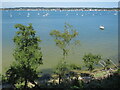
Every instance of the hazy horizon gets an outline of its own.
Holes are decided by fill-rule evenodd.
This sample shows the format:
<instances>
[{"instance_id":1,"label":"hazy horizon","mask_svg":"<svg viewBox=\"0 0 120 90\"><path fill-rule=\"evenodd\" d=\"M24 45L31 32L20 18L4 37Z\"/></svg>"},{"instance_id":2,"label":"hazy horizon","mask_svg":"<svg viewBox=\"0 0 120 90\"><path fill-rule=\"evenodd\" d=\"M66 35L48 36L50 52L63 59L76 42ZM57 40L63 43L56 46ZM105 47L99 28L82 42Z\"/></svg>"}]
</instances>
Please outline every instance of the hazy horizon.
<instances>
[{"instance_id":1,"label":"hazy horizon","mask_svg":"<svg viewBox=\"0 0 120 90\"><path fill-rule=\"evenodd\" d=\"M118 6L118 2L3 2L2 5L1 9L2 8L9 8L24 7L66 7L64 8L69 7L77 7L80 8L78 7L86 8L84 7L89 8L117 8Z\"/></svg>"}]
</instances>

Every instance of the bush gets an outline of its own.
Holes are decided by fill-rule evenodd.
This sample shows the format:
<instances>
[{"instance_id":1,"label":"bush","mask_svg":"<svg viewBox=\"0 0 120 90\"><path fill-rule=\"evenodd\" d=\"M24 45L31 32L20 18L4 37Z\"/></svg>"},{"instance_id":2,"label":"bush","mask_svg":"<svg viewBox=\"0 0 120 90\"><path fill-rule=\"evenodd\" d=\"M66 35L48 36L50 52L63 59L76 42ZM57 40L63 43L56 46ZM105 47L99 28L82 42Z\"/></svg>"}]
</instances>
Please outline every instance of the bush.
<instances>
[{"instance_id":1,"label":"bush","mask_svg":"<svg viewBox=\"0 0 120 90\"><path fill-rule=\"evenodd\" d=\"M77 65L73 64L69 65L70 69L75 70L81 70L81 67Z\"/></svg>"}]
</instances>

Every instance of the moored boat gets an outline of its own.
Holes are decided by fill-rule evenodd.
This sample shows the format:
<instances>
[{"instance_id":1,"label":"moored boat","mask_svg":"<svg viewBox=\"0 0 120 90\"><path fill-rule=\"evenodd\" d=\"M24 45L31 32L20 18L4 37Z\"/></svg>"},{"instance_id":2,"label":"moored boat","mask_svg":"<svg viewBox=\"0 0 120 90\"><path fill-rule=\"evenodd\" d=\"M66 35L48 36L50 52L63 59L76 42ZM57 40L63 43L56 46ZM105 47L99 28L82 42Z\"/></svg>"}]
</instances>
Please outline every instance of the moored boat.
<instances>
[{"instance_id":1,"label":"moored boat","mask_svg":"<svg viewBox=\"0 0 120 90\"><path fill-rule=\"evenodd\" d=\"M100 25L102 26L98 27L102 30L104 30L104 26Z\"/></svg>"}]
</instances>

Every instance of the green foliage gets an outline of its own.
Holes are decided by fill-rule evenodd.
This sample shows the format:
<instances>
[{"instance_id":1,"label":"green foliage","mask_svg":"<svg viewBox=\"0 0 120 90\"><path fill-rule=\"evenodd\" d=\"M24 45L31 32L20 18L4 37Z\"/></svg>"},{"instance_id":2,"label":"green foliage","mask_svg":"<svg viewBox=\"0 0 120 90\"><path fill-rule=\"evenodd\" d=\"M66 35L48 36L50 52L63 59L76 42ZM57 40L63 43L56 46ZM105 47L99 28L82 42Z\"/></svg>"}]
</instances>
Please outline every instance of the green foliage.
<instances>
[{"instance_id":1,"label":"green foliage","mask_svg":"<svg viewBox=\"0 0 120 90\"><path fill-rule=\"evenodd\" d=\"M101 56L99 55L94 55L90 53L86 55L84 55L83 59L85 64L89 71L92 71L94 69L94 65L97 64L99 64L97 63L101 60Z\"/></svg>"},{"instance_id":2,"label":"green foliage","mask_svg":"<svg viewBox=\"0 0 120 90\"><path fill-rule=\"evenodd\" d=\"M65 58L68 54L69 50L69 46L71 42L71 40L77 36L78 35L78 31L77 33L75 29L73 29L73 26L66 23L65 22L64 31L65 32L61 32L57 30L55 30L51 31L50 34L53 38L54 36L54 40L56 44L56 46L57 46L61 49L63 50L63 57L64 55L63 59L65 59ZM75 43L76 45L78 43L78 39Z\"/></svg>"},{"instance_id":3,"label":"green foliage","mask_svg":"<svg viewBox=\"0 0 120 90\"><path fill-rule=\"evenodd\" d=\"M29 82L30 82L36 79L37 79L38 76L36 71L33 69L29 67L22 66L18 65L14 65L10 67L10 68L6 73L6 75L8 82L14 85L15 84L21 83L25 81L26 78Z\"/></svg>"},{"instance_id":4,"label":"green foliage","mask_svg":"<svg viewBox=\"0 0 120 90\"><path fill-rule=\"evenodd\" d=\"M69 68L69 67L67 63L63 60L61 60L57 65L55 69L55 73L59 75L59 83L62 83L60 82L62 78L63 77L64 77L67 72L68 74Z\"/></svg>"},{"instance_id":5,"label":"green foliage","mask_svg":"<svg viewBox=\"0 0 120 90\"><path fill-rule=\"evenodd\" d=\"M71 64L69 65L70 69L75 70L81 70L81 66L79 66L75 64Z\"/></svg>"},{"instance_id":6,"label":"green foliage","mask_svg":"<svg viewBox=\"0 0 120 90\"><path fill-rule=\"evenodd\" d=\"M57 64L56 69L56 73L61 74L63 74L69 70L68 64L64 61L62 60Z\"/></svg>"},{"instance_id":7,"label":"green foliage","mask_svg":"<svg viewBox=\"0 0 120 90\"><path fill-rule=\"evenodd\" d=\"M17 28L20 30L18 31L17 31L15 36L13 40L16 46L15 50L13 55L15 59L19 64L24 65L27 67L27 66L31 66L33 69L33 67L35 68L36 66L36 69L38 65L41 64L42 64L42 57L41 48L39 46L39 42L41 42L40 38L36 36L35 35L36 31L33 29L32 24L29 24L29 26L25 26L21 24L17 24L16 23L15 28Z\"/></svg>"},{"instance_id":8,"label":"green foliage","mask_svg":"<svg viewBox=\"0 0 120 90\"><path fill-rule=\"evenodd\" d=\"M2 83L2 84L7 82L7 78L6 75L2 75L0 76L1 80L0 80Z\"/></svg>"},{"instance_id":9,"label":"green foliage","mask_svg":"<svg viewBox=\"0 0 120 90\"><path fill-rule=\"evenodd\" d=\"M13 84L14 86L15 84L20 87L20 86L17 84L25 82L24 83L24 87L25 89L27 87L27 83L30 82L34 82L34 81L37 77L37 72L36 70L39 65L42 64L42 54L40 46L39 48L39 43L41 42L40 38L35 35L36 31L33 29L32 24L29 24L29 26L25 26L21 24L17 24L16 23L15 28L19 29L19 31L17 31L15 36L13 40L16 46L16 48L15 48L13 56L14 56L16 62L12 65L11 66L7 72L6 73L7 78L9 83Z\"/></svg>"},{"instance_id":10,"label":"green foliage","mask_svg":"<svg viewBox=\"0 0 120 90\"><path fill-rule=\"evenodd\" d=\"M63 60L61 60L58 64L56 68L56 71L55 71L59 76L59 84L61 79L61 78L65 76L65 75L69 70L70 68L65 61L64 61L66 57L68 54L70 47L70 43L71 45L73 38L74 38L78 35L78 31L77 33L75 29L73 29L73 26L66 23L65 23L64 27L64 31L63 32L57 31L59 30L54 30L50 32L50 35L53 37L56 44L56 46L58 46L61 50L62 48L63 54ZM79 42L79 40L77 40L74 42L72 43L75 43L76 46Z\"/></svg>"}]
</instances>

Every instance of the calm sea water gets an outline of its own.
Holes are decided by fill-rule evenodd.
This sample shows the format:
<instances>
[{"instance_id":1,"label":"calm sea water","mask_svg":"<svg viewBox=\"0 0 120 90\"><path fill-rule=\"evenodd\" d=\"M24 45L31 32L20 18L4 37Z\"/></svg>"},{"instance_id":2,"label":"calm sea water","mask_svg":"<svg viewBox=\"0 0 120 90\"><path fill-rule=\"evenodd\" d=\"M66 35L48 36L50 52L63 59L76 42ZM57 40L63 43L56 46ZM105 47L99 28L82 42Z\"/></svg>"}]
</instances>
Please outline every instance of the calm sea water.
<instances>
[{"instance_id":1,"label":"calm sea water","mask_svg":"<svg viewBox=\"0 0 120 90\"><path fill-rule=\"evenodd\" d=\"M11 64L14 59L12 55L13 53L14 48L14 44L12 40L17 30L14 27L14 25L19 23L20 24L28 25L28 23L32 23L34 28L37 32L37 35L41 37L42 42L40 46L41 46L43 54L43 63L45 63L39 67L42 69L47 69L55 67L55 66L62 57L62 50L61 50L57 47L55 45L53 38L49 35L50 31L56 29L61 31L65 28L64 27L65 22L70 24L74 26L75 30L76 28L79 33L79 37L75 38L80 40L80 45L79 45L75 47L71 47L71 50L68 57L67 56L67 61L70 63L80 64L83 62L82 59L83 55L89 53L97 54L102 55L103 59L110 58L116 63L117 63L118 51L118 16L116 11L3 11L2 14L2 20L3 18L2 25L2 33L3 43L2 41L3 47L3 70L7 69L7 67ZM105 26L105 30L100 30L98 26L103 25Z\"/></svg>"}]
</instances>

